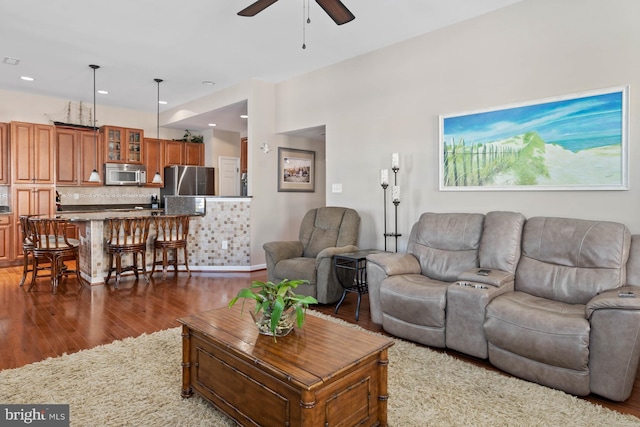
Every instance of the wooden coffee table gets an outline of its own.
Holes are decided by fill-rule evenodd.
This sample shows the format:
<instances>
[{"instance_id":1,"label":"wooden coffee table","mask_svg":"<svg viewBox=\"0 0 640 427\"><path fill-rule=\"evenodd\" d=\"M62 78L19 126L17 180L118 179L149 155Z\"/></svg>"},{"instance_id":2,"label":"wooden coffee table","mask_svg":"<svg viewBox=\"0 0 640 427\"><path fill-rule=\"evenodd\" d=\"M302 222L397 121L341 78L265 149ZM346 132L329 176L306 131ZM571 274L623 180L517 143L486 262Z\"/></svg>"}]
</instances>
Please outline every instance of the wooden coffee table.
<instances>
[{"instance_id":1,"label":"wooden coffee table","mask_svg":"<svg viewBox=\"0 0 640 427\"><path fill-rule=\"evenodd\" d=\"M388 348L394 344L390 339L365 332L307 314L303 329L296 328L287 336L276 339L259 334L249 312L240 313L240 303L230 309L224 308L205 312L178 319L183 326L183 397L190 397L195 391L243 426L387 426L387 382Z\"/></svg>"}]
</instances>

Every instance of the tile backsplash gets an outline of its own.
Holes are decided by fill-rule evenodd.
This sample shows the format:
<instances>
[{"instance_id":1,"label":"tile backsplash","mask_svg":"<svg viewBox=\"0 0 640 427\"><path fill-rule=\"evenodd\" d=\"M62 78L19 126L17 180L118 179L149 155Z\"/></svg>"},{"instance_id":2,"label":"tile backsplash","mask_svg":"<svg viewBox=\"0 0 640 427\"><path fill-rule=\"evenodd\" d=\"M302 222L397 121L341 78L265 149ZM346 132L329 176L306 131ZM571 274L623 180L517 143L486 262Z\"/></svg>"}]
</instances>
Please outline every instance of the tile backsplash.
<instances>
[{"instance_id":1,"label":"tile backsplash","mask_svg":"<svg viewBox=\"0 0 640 427\"><path fill-rule=\"evenodd\" d=\"M121 204L149 204L152 195L159 196L159 189L155 188L142 188L131 186L125 186L121 187L115 186L103 186L101 187L57 187L56 189L60 197L60 202L62 206L80 205L99 205L106 204L110 205Z\"/></svg>"}]
</instances>

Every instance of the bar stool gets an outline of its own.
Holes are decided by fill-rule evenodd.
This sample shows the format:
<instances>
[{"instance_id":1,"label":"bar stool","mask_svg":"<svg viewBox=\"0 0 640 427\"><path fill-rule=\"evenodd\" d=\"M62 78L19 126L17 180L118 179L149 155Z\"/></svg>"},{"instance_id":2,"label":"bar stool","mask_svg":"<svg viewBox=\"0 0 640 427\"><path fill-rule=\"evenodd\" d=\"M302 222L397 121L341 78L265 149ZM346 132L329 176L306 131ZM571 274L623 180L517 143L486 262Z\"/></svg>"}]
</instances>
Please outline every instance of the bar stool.
<instances>
[{"instance_id":1,"label":"bar stool","mask_svg":"<svg viewBox=\"0 0 640 427\"><path fill-rule=\"evenodd\" d=\"M146 282L149 282L146 270L146 249L150 223L150 217L122 217L118 218L106 218L104 233L106 240L107 253L109 256L108 264L109 268L105 283L109 282L112 273L115 271L116 275L115 287L118 288L122 272L129 271L133 271L137 280L139 277L139 272L141 271ZM129 253L133 255L132 265L124 267L122 265L122 256ZM142 266L138 266L138 255L141 255Z\"/></svg>"},{"instance_id":2,"label":"bar stool","mask_svg":"<svg viewBox=\"0 0 640 427\"><path fill-rule=\"evenodd\" d=\"M32 270L32 279L28 292L32 289L38 276L38 272L42 269L39 266L42 260L48 261L50 265L52 293L56 294L60 279L64 274L64 276L74 273L81 290L84 282L79 273L79 241L75 239L67 238L66 233L68 222L67 220L58 218L50 218L28 217L27 222L26 235L28 240L32 242L32 254L34 259ZM64 259L69 257L75 259L75 269L69 269L64 263Z\"/></svg>"},{"instance_id":3,"label":"bar stool","mask_svg":"<svg viewBox=\"0 0 640 427\"><path fill-rule=\"evenodd\" d=\"M183 249L184 265L190 277L191 275L188 264L187 249L187 242L189 227L189 215L165 215L153 217L156 229L156 236L154 240L154 245L153 268L150 274L152 276L155 271L157 265L162 265L163 271L163 278L166 274L167 268L169 264L173 266L176 273L178 272L178 249ZM162 250L162 261L156 261L156 255L158 250ZM168 261L168 251L173 251L173 256L172 261Z\"/></svg>"}]
</instances>

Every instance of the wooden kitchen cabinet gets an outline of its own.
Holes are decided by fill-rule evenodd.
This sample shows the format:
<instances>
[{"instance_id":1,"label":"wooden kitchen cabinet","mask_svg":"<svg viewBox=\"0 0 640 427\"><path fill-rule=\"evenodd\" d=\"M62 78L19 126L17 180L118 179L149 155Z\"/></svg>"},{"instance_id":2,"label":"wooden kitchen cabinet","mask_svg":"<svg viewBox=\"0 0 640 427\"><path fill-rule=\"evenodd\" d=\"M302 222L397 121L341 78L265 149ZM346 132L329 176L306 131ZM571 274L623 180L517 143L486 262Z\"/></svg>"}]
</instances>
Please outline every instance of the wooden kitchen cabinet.
<instances>
[{"instance_id":1,"label":"wooden kitchen cabinet","mask_svg":"<svg viewBox=\"0 0 640 427\"><path fill-rule=\"evenodd\" d=\"M94 131L83 131L79 133L79 155L78 159L79 179L79 185L84 186L101 186L104 181L102 139L100 134L94 134ZM94 169L97 171L100 177L100 183L89 182L89 178Z\"/></svg>"},{"instance_id":2,"label":"wooden kitchen cabinet","mask_svg":"<svg viewBox=\"0 0 640 427\"><path fill-rule=\"evenodd\" d=\"M204 144L201 143L183 142L184 158L184 165L204 166Z\"/></svg>"},{"instance_id":3,"label":"wooden kitchen cabinet","mask_svg":"<svg viewBox=\"0 0 640 427\"><path fill-rule=\"evenodd\" d=\"M124 147L123 136L124 138L124 129L119 127L104 126L100 128L100 132L103 137L104 145L104 153L106 162L115 163L124 161L124 158L122 154Z\"/></svg>"},{"instance_id":4,"label":"wooden kitchen cabinet","mask_svg":"<svg viewBox=\"0 0 640 427\"><path fill-rule=\"evenodd\" d=\"M11 168L12 184L53 184L55 175L54 168L54 135L55 131L54 126L20 122L11 122L10 131Z\"/></svg>"},{"instance_id":5,"label":"wooden kitchen cabinet","mask_svg":"<svg viewBox=\"0 0 640 427\"><path fill-rule=\"evenodd\" d=\"M183 146L184 142L180 141L166 140L165 143L165 155L164 162L165 166L184 165L184 155Z\"/></svg>"},{"instance_id":6,"label":"wooden kitchen cabinet","mask_svg":"<svg viewBox=\"0 0 640 427\"><path fill-rule=\"evenodd\" d=\"M142 164L144 157L144 147L143 143L144 135L143 130L139 129L126 128L110 126L102 126L99 131L103 135L104 153L105 161L111 163L125 163Z\"/></svg>"},{"instance_id":7,"label":"wooden kitchen cabinet","mask_svg":"<svg viewBox=\"0 0 640 427\"><path fill-rule=\"evenodd\" d=\"M131 129L125 128L125 139L127 143L126 146L126 163L131 163L142 164L144 159L144 146L143 141L144 137L143 130L137 129Z\"/></svg>"},{"instance_id":8,"label":"wooden kitchen cabinet","mask_svg":"<svg viewBox=\"0 0 640 427\"><path fill-rule=\"evenodd\" d=\"M12 252L13 234L13 224L12 215L0 215L0 263L10 262L13 258ZM21 251L21 244L20 249Z\"/></svg>"},{"instance_id":9,"label":"wooden kitchen cabinet","mask_svg":"<svg viewBox=\"0 0 640 427\"><path fill-rule=\"evenodd\" d=\"M58 127L56 130L56 184L60 186L100 186L103 182L95 183L87 181L91 173L95 167L99 174L102 182L101 152L101 135L98 135L94 144L94 132L90 130L82 130Z\"/></svg>"},{"instance_id":10,"label":"wooden kitchen cabinet","mask_svg":"<svg viewBox=\"0 0 640 427\"><path fill-rule=\"evenodd\" d=\"M180 141L166 140L165 143L165 159L164 166L183 165L187 165L204 166L204 144Z\"/></svg>"},{"instance_id":11,"label":"wooden kitchen cabinet","mask_svg":"<svg viewBox=\"0 0 640 427\"><path fill-rule=\"evenodd\" d=\"M144 152L145 159L144 164L146 165L147 177L147 181L146 186L153 187L162 187L164 182L164 165L163 161L165 156L164 152L165 150L165 141L157 139L144 138ZM156 172L159 172L162 178L162 183L158 184L152 182Z\"/></svg>"},{"instance_id":12,"label":"wooden kitchen cabinet","mask_svg":"<svg viewBox=\"0 0 640 427\"><path fill-rule=\"evenodd\" d=\"M8 129L9 127L7 123L0 123L0 184L9 184L9 169L8 165L9 153L8 149L9 145L8 140Z\"/></svg>"}]
</instances>

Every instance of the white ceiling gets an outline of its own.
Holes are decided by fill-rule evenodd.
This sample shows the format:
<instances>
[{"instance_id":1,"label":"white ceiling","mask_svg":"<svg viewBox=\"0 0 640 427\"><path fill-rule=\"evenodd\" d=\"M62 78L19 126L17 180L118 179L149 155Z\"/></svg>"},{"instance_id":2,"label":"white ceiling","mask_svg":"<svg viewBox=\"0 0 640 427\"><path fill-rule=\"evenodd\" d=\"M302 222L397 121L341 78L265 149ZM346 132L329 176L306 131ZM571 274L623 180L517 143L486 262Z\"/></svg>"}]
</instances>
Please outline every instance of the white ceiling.
<instances>
[{"instance_id":1,"label":"white ceiling","mask_svg":"<svg viewBox=\"0 0 640 427\"><path fill-rule=\"evenodd\" d=\"M255 0L224 1L220 0L111 0L98 2L87 0L1 0L0 5L0 61L6 57L19 58L19 65L10 65L0 62L0 88L55 97L73 101L93 102L93 73L88 64L101 65L96 73L97 89L108 89L109 95L96 95L98 104L156 113L157 86L153 78L162 78L160 98L169 102L160 111L180 105L249 79L277 82L516 3L520 0L342 0L355 16L355 20L341 26L336 25L313 0L280 0L254 17L240 17L235 14ZM246 109L246 103L240 103L191 120L188 124L192 130L209 129L208 122L217 122L219 129L242 131L237 127L246 127L246 121L237 119L239 110ZM306 26L306 49L302 49L303 35L303 6L308 5L311 23ZM20 76L34 77L34 82L21 81ZM205 80L216 82L213 86L202 85Z\"/></svg>"}]
</instances>

